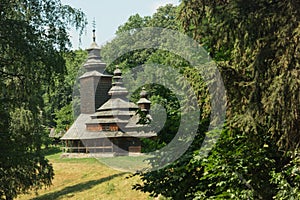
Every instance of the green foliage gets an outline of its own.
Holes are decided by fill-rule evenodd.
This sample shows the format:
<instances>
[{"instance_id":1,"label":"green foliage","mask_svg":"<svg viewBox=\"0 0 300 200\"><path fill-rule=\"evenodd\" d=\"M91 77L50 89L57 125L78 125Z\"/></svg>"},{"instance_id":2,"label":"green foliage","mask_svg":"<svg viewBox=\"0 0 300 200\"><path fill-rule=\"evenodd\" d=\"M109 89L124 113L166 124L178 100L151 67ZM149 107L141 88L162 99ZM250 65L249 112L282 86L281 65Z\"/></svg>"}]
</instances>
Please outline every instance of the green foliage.
<instances>
[{"instance_id":1,"label":"green foliage","mask_svg":"<svg viewBox=\"0 0 300 200\"><path fill-rule=\"evenodd\" d=\"M119 42L118 37L105 45L102 49L102 55L104 59L109 65L107 69L108 71L112 72L115 65L118 65L126 70L146 63L149 58L156 50L152 49L146 49L129 52L121 56L116 57L122 50L126 49L130 43L130 39L124 43L124 40L120 41ZM140 28L146 27L150 27L154 26L157 27L168 28L176 30L177 26L176 25L178 22L175 20L176 16L177 8L171 5L167 5L159 8L155 14L151 17L147 16L143 17L139 16L138 14L131 16L125 24L120 26L116 32L117 35L122 35L127 34L130 36L135 33L139 31Z\"/></svg>"},{"instance_id":2,"label":"green foliage","mask_svg":"<svg viewBox=\"0 0 300 200\"><path fill-rule=\"evenodd\" d=\"M55 86L47 91L43 96L45 103L45 111L44 115L46 119L47 126L52 127L57 127L56 132L65 131L67 127L70 127L75 117L80 114L80 102L79 81L78 77L83 73L82 66L87 57L87 53L82 50L75 50L77 51L64 53L63 57L66 62L66 72L61 80L55 79L54 84Z\"/></svg>"},{"instance_id":3,"label":"green foliage","mask_svg":"<svg viewBox=\"0 0 300 200\"><path fill-rule=\"evenodd\" d=\"M172 66L180 71L181 77L173 77L183 88L187 88L182 79L188 79L196 95L200 110L200 115L198 133L192 144L182 157L160 170L140 174L144 184L136 184L133 188L150 193L154 196L162 195L174 199L299 199L299 156L292 153L297 152L300 140L299 134L299 37L300 33L299 24L299 1L243 1L239 0L229 1L207 1L201 0L197 1L183 0L178 9L169 5L161 8L151 17L132 16L125 24L119 27L117 34L128 34L129 38L135 34L140 37L138 28L156 26L177 30L182 29L200 43L206 49L217 64L225 83L228 97L227 122L218 142L205 159L200 156L200 149L205 135L214 134L207 131L209 125L211 106L208 90L197 70L193 68L183 59L178 56L166 51L154 49L145 49L133 51L120 56L116 50L121 51L127 48L130 41L123 42L116 39L104 46L102 55L109 64L109 71L117 63L125 71L144 64L146 73L153 71L153 63L161 65L157 69L157 74L164 74L166 69L162 66ZM172 93L158 84L149 85L147 82L151 77L139 80L129 77L138 84L145 83L153 105L163 105L167 113L167 122L159 134L158 140L151 142L145 139L143 143L149 147L148 151L164 146L172 139L177 131L179 120L184 113L179 112L178 102ZM133 91L133 100L137 100L139 91ZM160 158L150 161L154 166Z\"/></svg>"},{"instance_id":4,"label":"green foliage","mask_svg":"<svg viewBox=\"0 0 300 200\"><path fill-rule=\"evenodd\" d=\"M201 137L197 137L190 148L180 159L164 168L159 170L142 174L143 185L135 184L135 188L145 192L149 192L154 196L160 194L173 199L266 199L270 199L279 191L277 195L283 192L290 186L289 190L295 190L293 194L297 195L297 182L288 181L292 186L285 184L283 187L273 181L273 173L280 170L291 161L289 158L284 156L283 152L274 150L275 144L266 144L269 138L265 138L258 136L254 137L247 135L236 135L228 131L224 131L221 136L220 141L207 157L203 159L199 156L199 150L195 150L201 145ZM278 176L278 180L285 182L286 180Z\"/></svg>"},{"instance_id":5,"label":"green foliage","mask_svg":"<svg viewBox=\"0 0 300 200\"><path fill-rule=\"evenodd\" d=\"M200 182L197 188L196 197L201 197L220 199L224 198L237 199L245 199L249 198L254 199L268 199L272 198L274 190L274 186L270 181L270 171L280 169L286 160L277 160L278 158L283 159L282 153L274 151L273 145L268 146L263 144L265 143L263 136L236 135L228 132L222 135L220 141L216 147L207 158L202 160L200 165L204 168L204 174L200 177ZM191 162L197 162L197 155L195 155Z\"/></svg>"},{"instance_id":6,"label":"green foliage","mask_svg":"<svg viewBox=\"0 0 300 200\"><path fill-rule=\"evenodd\" d=\"M299 84L299 43L300 32L299 23L299 1L244 1L237 0L229 2L221 1L183 1L179 17L185 30L197 40L205 45L213 58L217 60L226 86L229 99L229 118L231 126L247 132L258 133L262 132L271 135L281 148L288 150L294 150L300 142L298 120L300 110L297 106L299 102L298 94Z\"/></svg>"},{"instance_id":7,"label":"green foliage","mask_svg":"<svg viewBox=\"0 0 300 200\"><path fill-rule=\"evenodd\" d=\"M59 132L66 132L66 130L70 127L74 120L73 113L73 108L71 103L58 110L60 111L55 112L55 115L57 119L55 120L56 124L56 129L54 130L58 133Z\"/></svg>"},{"instance_id":8,"label":"green foliage","mask_svg":"<svg viewBox=\"0 0 300 200\"><path fill-rule=\"evenodd\" d=\"M41 124L41 116L37 116L29 110L22 108L15 108L15 110L10 113L11 120L9 126L9 135L1 133L1 138L0 142L1 146L0 163L0 172L1 176L0 181L0 195L1 199L5 197L5 199L11 199L20 193L24 193L29 189L37 189L42 188L42 185L49 186L54 175L52 167L45 158L41 150L42 138L44 133Z\"/></svg>"},{"instance_id":9,"label":"green foliage","mask_svg":"<svg viewBox=\"0 0 300 200\"><path fill-rule=\"evenodd\" d=\"M177 14L177 8L171 4L167 4L167 5L160 7L157 10L153 15L149 21L147 25L151 27L158 27L170 29L174 30L178 30L179 25L179 21L176 20Z\"/></svg>"},{"instance_id":10,"label":"green foliage","mask_svg":"<svg viewBox=\"0 0 300 200\"><path fill-rule=\"evenodd\" d=\"M156 171L141 173L143 184L137 184L134 188L151 193L154 197L160 194L173 199L299 199L299 156L292 153L297 152L300 141L299 132L299 63L299 1L293 1L203 1L193 1L187 0L181 2L178 18L184 31L204 46L212 58L216 61L225 83L228 99L227 122L218 143L208 156L204 159L199 155L203 137L207 132L210 111L211 107L208 92L200 76L174 55L159 51L152 52L147 61L151 60L155 63L176 63L181 72L193 83L192 87L196 92L201 113L198 134L189 149L181 158L164 168Z\"/></svg>"},{"instance_id":11,"label":"green foliage","mask_svg":"<svg viewBox=\"0 0 300 200\"><path fill-rule=\"evenodd\" d=\"M165 51L153 49L145 49L132 51L116 58L120 51L126 49L131 45L135 46L139 44L132 44L128 41L121 40L117 37L102 48L102 54L105 61L109 64L108 69L109 71L113 71L112 67L119 65L125 71L124 78L126 83L143 86L144 85L149 94L152 106L157 104L162 106L166 111L167 117L166 124L158 134L159 136L155 143L145 139L143 145L148 146L147 151L160 148L170 142L178 130L180 118L179 102L175 94L170 90L159 84L155 84L147 85L148 83L152 83L151 78L154 78L152 76L146 77L142 76L138 79L126 76L126 71L139 66L146 64L143 68L146 74L151 74L158 77L167 72L162 68L156 67L157 71L153 74L153 70L155 66L151 66L151 63L161 64L168 66L172 63L174 67L183 63L188 66L188 63L183 61L180 57ZM178 23L175 19L176 17L177 7L170 5L166 5L166 6L159 8L155 14L151 17L147 16L143 18L138 15L139 14L131 16L125 24L119 27L118 31L115 33L118 35L123 34L127 34L131 35L135 34L139 37L145 37L140 35L139 34L139 28L150 26L155 26L176 29ZM131 100L138 101L140 89L128 92L132 93ZM131 87L127 85L128 90L135 89L135 87Z\"/></svg>"},{"instance_id":12,"label":"green foliage","mask_svg":"<svg viewBox=\"0 0 300 200\"><path fill-rule=\"evenodd\" d=\"M44 185L49 185L53 176L53 171L51 166L40 151L46 131L42 124L44 124L44 105L43 92L52 91L56 84L63 80L63 74L66 73L65 62L63 58L63 53L66 52L70 44L67 31L72 25L82 31L86 23L84 14L83 13L68 6L64 6L57 0L36 1L22 0L18 1L2 0L0 4L0 49L1 53L0 58L0 99L1 103L0 112L1 117L0 128L1 131L0 136L1 155L0 168L0 199L11 199L28 190L40 188Z\"/></svg>"},{"instance_id":13,"label":"green foliage","mask_svg":"<svg viewBox=\"0 0 300 200\"><path fill-rule=\"evenodd\" d=\"M127 31L133 31L137 29L145 27L149 23L150 17L148 16L142 17L138 14L137 14L130 16L127 22L123 25L119 26L117 32L116 30L116 34L118 34Z\"/></svg>"}]
</instances>

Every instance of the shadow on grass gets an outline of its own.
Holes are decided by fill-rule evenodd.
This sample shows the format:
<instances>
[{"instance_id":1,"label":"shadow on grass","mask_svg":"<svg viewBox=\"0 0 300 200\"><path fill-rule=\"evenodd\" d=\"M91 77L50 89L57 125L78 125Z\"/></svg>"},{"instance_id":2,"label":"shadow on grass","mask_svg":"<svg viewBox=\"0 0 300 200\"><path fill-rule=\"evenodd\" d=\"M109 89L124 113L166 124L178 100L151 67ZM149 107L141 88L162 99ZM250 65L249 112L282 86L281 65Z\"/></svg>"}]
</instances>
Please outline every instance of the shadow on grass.
<instances>
[{"instance_id":1,"label":"shadow on grass","mask_svg":"<svg viewBox=\"0 0 300 200\"><path fill-rule=\"evenodd\" d=\"M90 189L97 185L123 175L127 173L118 173L120 174L116 174L97 180L93 180L82 183L76 185L65 187L64 189L46 194L42 195L38 197L33 198L32 200L47 200L51 199L52 200L57 199L65 195L70 195L70 197L74 196L73 192L74 193L75 193Z\"/></svg>"}]
</instances>

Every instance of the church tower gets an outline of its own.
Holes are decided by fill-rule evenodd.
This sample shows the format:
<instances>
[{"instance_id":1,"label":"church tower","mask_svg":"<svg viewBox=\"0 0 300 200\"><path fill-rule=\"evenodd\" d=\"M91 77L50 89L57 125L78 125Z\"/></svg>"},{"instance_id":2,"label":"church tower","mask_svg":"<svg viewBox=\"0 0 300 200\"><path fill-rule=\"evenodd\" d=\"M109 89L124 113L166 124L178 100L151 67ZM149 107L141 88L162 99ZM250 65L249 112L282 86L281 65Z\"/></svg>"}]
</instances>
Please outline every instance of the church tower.
<instances>
[{"instance_id":1,"label":"church tower","mask_svg":"<svg viewBox=\"0 0 300 200\"><path fill-rule=\"evenodd\" d=\"M81 102L80 109L82 114L91 114L95 113L96 109L98 108L109 99L108 92L111 87L112 80L112 76L105 72L106 65L101 59L100 53L101 49L96 43L95 28L93 31L93 42L90 48L87 49L88 53L88 58L86 62L83 67L84 67L86 72L80 77L80 96Z\"/></svg>"}]
</instances>

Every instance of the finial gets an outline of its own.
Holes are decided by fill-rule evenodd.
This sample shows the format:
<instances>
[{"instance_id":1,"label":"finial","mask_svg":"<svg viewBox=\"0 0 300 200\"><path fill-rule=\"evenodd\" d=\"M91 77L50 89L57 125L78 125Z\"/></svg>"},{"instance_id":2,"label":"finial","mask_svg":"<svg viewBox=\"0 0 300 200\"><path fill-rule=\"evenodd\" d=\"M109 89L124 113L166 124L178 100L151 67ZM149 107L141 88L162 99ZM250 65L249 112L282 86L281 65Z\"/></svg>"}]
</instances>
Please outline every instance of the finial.
<instances>
[{"instance_id":1,"label":"finial","mask_svg":"<svg viewBox=\"0 0 300 200\"><path fill-rule=\"evenodd\" d=\"M145 88L146 87L142 87L142 89L140 93L140 98L146 98L147 99L148 94Z\"/></svg>"},{"instance_id":2,"label":"finial","mask_svg":"<svg viewBox=\"0 0 300 200\"><path fill-rule=\"evenodd\" d=\"M96 42L96 37L95 33L96 29L95 31L96 27L95 17L93 20L93 42Z\"/></svg>"},{"instance_id":3,"label":"finial","mask_svg":"<svg viewBox=\"0 0 300 200\"><path fill-rule=\"evenodd\" d=\"M120 70L118 65L116 65L116 69L114 71L114 75L117 76L121 76L122 74L121 70Z\"/></svg>"}]
</instances>

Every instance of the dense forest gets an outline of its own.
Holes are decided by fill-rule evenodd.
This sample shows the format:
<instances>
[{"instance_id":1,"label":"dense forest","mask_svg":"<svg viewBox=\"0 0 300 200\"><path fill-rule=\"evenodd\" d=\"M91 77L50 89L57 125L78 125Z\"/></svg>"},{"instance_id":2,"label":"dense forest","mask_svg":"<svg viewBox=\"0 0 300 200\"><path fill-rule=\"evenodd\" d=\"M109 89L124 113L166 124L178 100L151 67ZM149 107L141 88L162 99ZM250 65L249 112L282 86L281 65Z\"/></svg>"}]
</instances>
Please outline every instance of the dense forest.
<instances>
[{"instance_id":1,"label":"dense forest","mask_svg":"<svg viewBox=\"0 0 300 200\"><path fill-rule=\"evenodd\" d=\"M191 142L188 137L183 137L183 144L188 143L188 146L179 158L156 170L139 172L133 175L142 178L142 183L134 185L133 189L148 192L153 196L162 195L171 199L300 199L300 160L299 156L300 132L300 100L299 95L300 71L300 1L284 0L280 1L270 0L234 1L216 0L212 1L198 0L182 0L179 6L168 5L161 7L151 16L132 15L125 24L119 26L114 39L103 46L101 53L103 58L108 64L107 71L111 72L117 64L125 72L129 72L138 66L144 66L145 71L154 74L165 74L180 87L193 91L175 95L173 90L151 82L150 76L139 79L124 75L131 84L143 85L148 91L154 112L163 107L166 112L166 120L164 126L159 130L157 141L143 140L144 151L151 151L165 147L174 139L182 123L190 123L181 120L193 116L198 126ZM82 31L86 23L84 13L53 0L39 1L17 1L1 0L0 5L0 87L1 114L0 129L0 198L11 199L28 190L40 188L44 185L50 185L54 174L51 164L46 160L41 152L41 148L49 142L47 136L49 127L55 127L57 132L64 131L72 124L80 99L76 98L78 72L87 55L84 50L71 51L67 30L71 25ZM173 44L174 48L181 48L179 53L167 51L165 47L172 43L172 38L160 37L166 32L187 36L204 49L207 56L205 66L209 69L209 64L213 63L222 78L226 93L226 99L219 99L219 103L226 101L223 125L212 128L212 123L221 117L212 115L215 109L223 111L224 107L215 108L214 98L218 98L222 87L215 86L214 91L210 90L210 85L216 85L213 79L209 83L197 67L183 56L191 53L181 43ZM156 38L157 48L137 48L129 52L125 50L141 45L139 42L148 40L136 40L132 38ZM195 99L197 106L197 116L181 108L180 96L184 100ZM203 157L202 144L209 135L212 139L215 134L219 135L212 148ZM151 164L154 168L165 159L169 159L167 155L160 155L151 160ZM128 88L132 95L130 100L137 101L139 90ZM154 26L164 31L158 33L146 30ZM169 71L170 66L180 73L174 74ZM189 55L196 59L200 58L203 54ZM117 57L119 51L127 52ZM185 134L190 134L188 127ZM206 73L217 73L207 70Z\"/></svg>"},{"instance_id":2,"label":"dense forest","mask_svg":"<svg viewBox=\"0 0 300 200\"><path fill-rule=\"evenodd\" d=\"M135 189L151 193L154 197L160 194L173 199L299 199L299 158L298 153L299 139L299 40L300 36L299 15L299 1L189 1L182 1L178 8L171 5L159 8L152 17L142 17L134 14L125 24L120 26L117 35L127 34L129 30L132 37L138 36L141 28L146 27L160 27L178 31L191 37L206 50L217 66L222 76L226 91L226 119L219 138L216 144L211 150L206 157L202 156L202 143L206 135L215 135L214 130L208 129L212 120L211 113L214 109L211 101L214 94L208 90L208 86L195 66L174 53L161 50L168 41L161 41L161 49L143 49L130 52L109 62L122 66L124 70L133 68L139 65L154 63L164 66L171 66L179 70L192 86L193 90L197 96L200 114L198 131L192 143L184 154L174 162L161 169L149 172L140 172L135 175L140 175L144 183L135 185ZM161 104L167 109L167 118L166 125L159 133L159 147L169 142L177 133L181 117L189 113L180 112L172 94L160 95L165 94L160 86L149 84L149 89L152 102ZM103 55L108 60L116 55L115 49L126 49L126 44L117 38L103 47ZM156 166L166 155L151 160L151 165ZM142 32L143 37L148 37L147 32ZM181 82L180 76L172 78ZM131 46L138 45L130 42ZM157 71L161 69L151 68Z\"/></svg>"}]
</instances>

